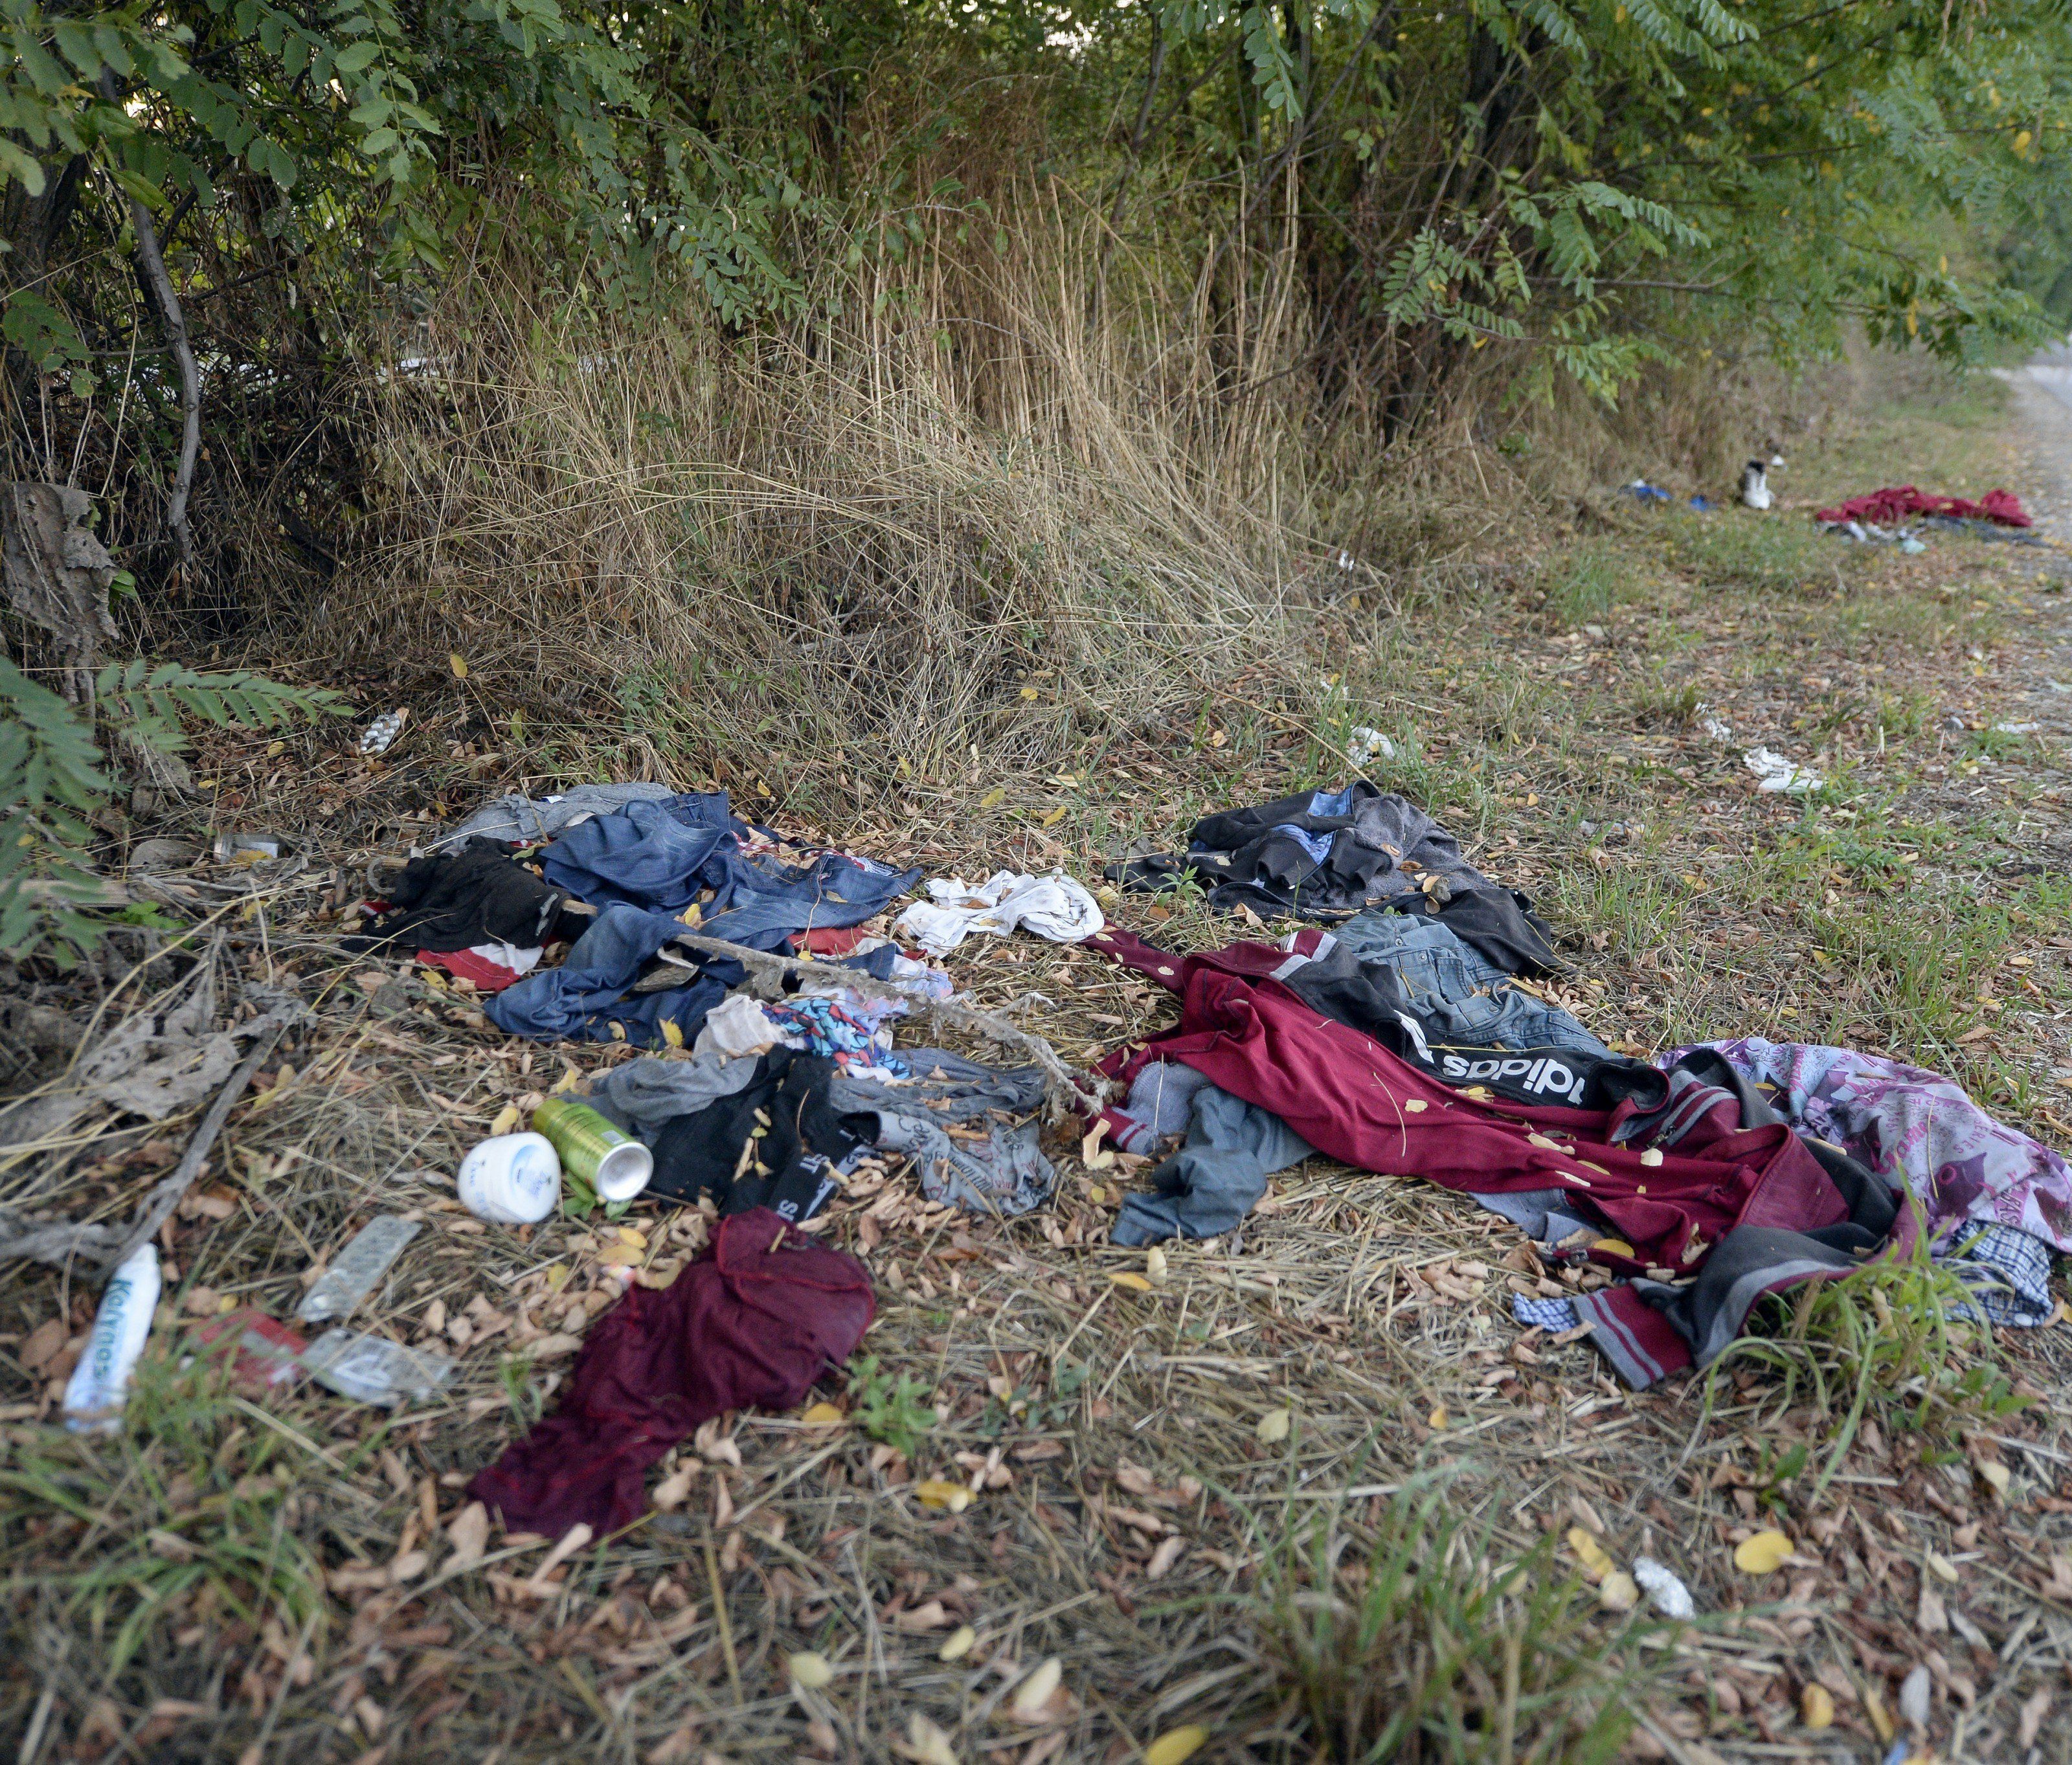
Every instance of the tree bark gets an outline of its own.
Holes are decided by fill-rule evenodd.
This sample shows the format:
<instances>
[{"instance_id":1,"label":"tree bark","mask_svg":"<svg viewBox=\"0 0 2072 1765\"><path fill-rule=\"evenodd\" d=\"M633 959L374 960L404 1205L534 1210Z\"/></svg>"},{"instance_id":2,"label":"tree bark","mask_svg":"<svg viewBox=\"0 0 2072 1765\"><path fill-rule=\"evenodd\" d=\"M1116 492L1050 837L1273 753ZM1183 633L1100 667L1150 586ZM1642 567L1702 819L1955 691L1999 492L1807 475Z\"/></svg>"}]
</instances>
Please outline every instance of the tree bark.
<instances>
[{"instance_id":1,"label":"tree bark","mask_svg":"<svg viewBox=\"0 0 2072 1765\"><path fill-rule=\"evenodd\" d=\"M178 546L183 572L192 567L193 548L187 508L199 450L200 397L198 367L189 341L184 313L166 266L148 207L134 195L125 191L138 241L132 264L147 301L155 307L168 346L179 372L183 431L179 463L166 507L166 521ZM112 105L121 102L112 73L104 68L100 80L101 94Z\"/></svg>"}]
</instances>

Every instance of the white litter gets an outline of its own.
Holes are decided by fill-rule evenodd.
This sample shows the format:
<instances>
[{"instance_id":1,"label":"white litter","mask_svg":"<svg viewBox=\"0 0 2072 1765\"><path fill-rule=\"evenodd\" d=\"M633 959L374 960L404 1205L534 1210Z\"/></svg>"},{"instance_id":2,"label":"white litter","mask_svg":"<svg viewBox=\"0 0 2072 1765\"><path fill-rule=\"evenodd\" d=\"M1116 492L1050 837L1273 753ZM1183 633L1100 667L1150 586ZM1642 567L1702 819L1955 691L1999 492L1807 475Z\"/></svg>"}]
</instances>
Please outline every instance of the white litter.
<instances>
[{"instance_id":1,"label":"white litter","mask_svg":"<svg viewBox=\"0 0 2072 1765\"><path fill-rule=\"evenodd\" d=\"M1762 461L1750 459L1743 469L1740 489L1740 500L1747 507L1756 511L1766 511L1772 507L1773 496L1766 483L1766 467Z\"/></svg>"},{"instance_id":2,"label":"white litter","mask_svg":"<svg viewBox=\"0 0 2072 1765\"><path fill-rule=\"evenodd\" d=\"M1807 767L1799 766L1767 748L1758 747L1744 754L1744 764L1757 776L1759 790L1766 793L1802 794L1819 789L1824 781L1819 775Z\"/></svg>"},{"instance_id":3,"label":"white litter","mask_svg":"<svg viewBox=\"0 0 2072 1765\"><path fill-rule=\"evenodd\" d=\"M746 994L737 992L709 1013L693 1047L695 1055L713 1053L728 1059L759 1055L776 1046L782 1039L777 1026L770 1020L758 1002Z\"/></svg>"},{"instance_id":4,"label":"white litter","mask_svg":"<svg viewBox=\"0 0 2072 1765\"><path fill-rule=\"evenodd\" d=\"M84 1352L68 1380L62 1404L67 1427L76 1432L105 1431L117 1427L129 1383L147 1339L162 1285L156 1245L147 1240L117 1267L104 1293Z\"/></svg>"},{"instance_id":5,"label":"white litter","mask_svg":"<svg viewBox=\"0 0 2072 1765\"><path fill-rule=\"evenodd\" d=\"M1399 752L1397 746L1387 734L1359 725L1351 729L1345 752L1347 761L1355 767L1362 767L1377 759L1394 759Z\"/></svg>"},{"instance_id":6,"label":"white litter","mask_svg":"<svg viewBox=\"0 0 2072 1765\"><path fill-rule=\"evenodd\" d=\"M357 751L362 757L375 757L384 753L400 734L408 719L408 709L399 709L377 717L360 738Z\"/></svg>"},{"instance_id":7,"label":"white litter","mask_svg":"<svg viewBox=\"0 0 2072 1765\"><path fill-rule=\"evenodd\" d=\"M1631 1570L1634 1582L1647 1594L1652 1604L1663 1615L1673 1620L1688 1621L1695 1617L1695 1607L1692 1594L1684 1582L1664 1565L1650 1557L1636 1558Z\"/></svg>"},{"instance_id":8,"label":"white litter","mask_svg":"<svg viewBox=\"0 0 2072 1765\"><path fill-rule=\"evenodd\" d=\"M1929 1717L1931 1682L1930 1670L1926 1665L1915 1665L1903 1680L1897 1699L1901 1718L1916 1730L1926 1729Z\"/></svg>"},{"instance_id":9,"label":"white litter","mask_svg":"<svg viewBox=\"0 0 2072 1765\"><path fill-rule=\"evenodd\" d=\"M2043 727L2039 722L2005 722L1995 724L1993 727L1996 732L2017 735L2026 735L2037 733Z\"/></svg>"},{"instance_id":10,"label":"white litter","mask_svg":"<svg viewBox=\"0 0 2072 1765\"><path fill-rule=\"evenodd\" d=\"M1719 718L1708 715L1701 719L1699 725L1700 730L1709 738L1722 742L1730 739L1733 733L1731 726Z\"/></svg>"},{"instance_id":11,"label":"white litter","mask_svg":"<svg viewBox=\"0 0 2072 1765\"><path fill-rule=\"evenodd\" d=\"M931 880L927 886L932 900L909 906L894 924L894 936L911 939L933 956L944 956L974 932L1005 936L1023 927L1054 943L1078 943L1100 932L1107 922L1086 887L1059 870L1043 878L1001 870L975 890L959 878Z\"/></svg>"}]
</instances>

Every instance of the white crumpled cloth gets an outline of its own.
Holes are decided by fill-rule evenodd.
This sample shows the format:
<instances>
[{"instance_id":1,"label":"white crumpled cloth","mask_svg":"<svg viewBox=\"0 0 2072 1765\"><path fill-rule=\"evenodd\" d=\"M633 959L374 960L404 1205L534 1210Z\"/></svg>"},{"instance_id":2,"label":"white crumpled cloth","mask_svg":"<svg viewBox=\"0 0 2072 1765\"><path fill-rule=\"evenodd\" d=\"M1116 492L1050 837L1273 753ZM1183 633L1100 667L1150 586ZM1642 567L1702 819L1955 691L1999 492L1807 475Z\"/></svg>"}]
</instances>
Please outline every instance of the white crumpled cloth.
<instances>
[{"instance_id":1,"label":"white crumpled cloth","mask_svg":"<svg viewBox=\"0 0 2072 1765\"><path fill-rule=\"evenodd\" d=\"M893 926L895 936L912 940L937 957L954 948L973 932L1005 935L1023 927L1053 942L1076 944L1102 931L1105 919L1085 886L1060 871L1042 878L1003 870L995 874L981 888L972 889L960 878L934 879L927 886L932 900L909 906Z\"/></svg>"}]
</instances>

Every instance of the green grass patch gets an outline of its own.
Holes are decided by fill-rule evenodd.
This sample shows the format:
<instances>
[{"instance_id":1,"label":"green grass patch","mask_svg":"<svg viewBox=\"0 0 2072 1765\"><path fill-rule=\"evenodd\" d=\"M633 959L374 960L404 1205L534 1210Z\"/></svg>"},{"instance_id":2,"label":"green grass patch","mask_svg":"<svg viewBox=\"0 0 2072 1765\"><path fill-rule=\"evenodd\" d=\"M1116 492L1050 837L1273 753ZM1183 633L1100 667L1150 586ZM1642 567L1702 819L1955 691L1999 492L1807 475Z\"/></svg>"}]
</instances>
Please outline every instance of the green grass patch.
<instances>
[{"instance_id":1,"label":"green grass patch","mask_svg":"<svg viewBox=\"0 0 2072 1765\"><path fill-rule=\"evenodd\" d=\"M1631 1652L1647 1623L1610 1619L1556 1563L1552 1533L1520 1553L1507 1551L1489 1523L1471 1520L1463 1511L1469 1489L1461 1472L1416 1474L1392 1499L1370 1529L1333 1504L1293 1502L1255 1529L1263 1561L1248 1607L1268 1671L1257 1702L1297 1743L1275 1755L1301 1759L1545 1762L1580 1765L1614 1759L1634 1727L1633 1701L1645 1673Z\"/></svg>"}]
</instances>

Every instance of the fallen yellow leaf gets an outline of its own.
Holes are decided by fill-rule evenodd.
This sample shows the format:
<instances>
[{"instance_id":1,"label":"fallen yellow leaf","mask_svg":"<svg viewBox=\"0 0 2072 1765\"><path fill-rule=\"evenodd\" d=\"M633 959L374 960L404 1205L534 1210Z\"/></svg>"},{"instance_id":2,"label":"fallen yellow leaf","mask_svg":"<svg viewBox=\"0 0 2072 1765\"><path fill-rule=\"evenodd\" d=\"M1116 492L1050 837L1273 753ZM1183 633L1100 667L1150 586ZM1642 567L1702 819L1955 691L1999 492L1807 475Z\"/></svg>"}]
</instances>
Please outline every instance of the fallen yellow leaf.
<instances>
[{"instance_id":1,"label":"fallen yellow leaf","mask_svg":"<svg viewBox=\"0 0 2072 1765\"><path fill-rule=\"evenodd\" d=\"M1168 1265L1165 1253L1158 1248L1154 1246L1147 1250L1145 1272L1149 1281L1154 1286L1163 1285L1168 1278Z\"/></svg>"},{"instance_id":2,"label":"fallen yellow leaf","mask_svg":"<svg viewBox=\"0 0 2072 1765\"><path fill-rule=\"evenodd\" d=\"M1190 1725L1162 1733L1144 1750L1144 1765L1181 1765L1202 1747L1211 1736L1206 1727Z\"/></svg>"},{"instance_id":3,"label":"fallen yellow leaf","mask_svg":"<svg viewBox=\"0 0 2072 1765\"><path fill-rule=\"evenodd\" d=\"M1736 1547L1733 1559L1737 1567L1746 1574L1765 1575L1773 1573L1796 1552L1791 1539L1776 1529L1766 1529L1753 1535Z\"/></svg>"},{"instance_id":4,"label":"fallen yellow leaf","mask_svg":"<svg viewBox=\"0 0 2072 1765\"><path fill-rule=\"evenodd\" d=\"M909 1716L907 1737L907 1753L919 1765L960 1765L957 1755L948 1734L927 1717L916 1711Z\"/></svg>"},{"instance_id":5,"label":"fallen yellow leaf","mask_svg":"<svg viewBox=\"0 0 2072 1765\"><path fill-rule=\"evenodd\" d=\"M1021 689L1021 697L1026 701L1034 701L1039 697L1038 690L1033 687L1025 687Z\"/></svg>"},{"instance_id":6,"label":"fallen yellow leaf","mask_svg":"<svg viewBox=\"0 0 2072 1765\"><path fill-rule=\"evenodd\" d=\"M1068 806L1060 805L1042 817L1039 824L1043 829L1053 826L1063 819L1068 812Z\"/></svg>"},{"instance_id":7,"label":"fallen yellow leaf","mask_svg":"<svg viewBox=\"0 0 2072 1765\"><path fill-rule=\"evenodd\" d=\"M928 1479L914 1486L916 1496L924 1506L959 1513L969 1505L972 1499L972 1492L967 1485L937 1479Z\"/></svg>"},{"instance_id":8,"label":"fallen yellow leaf","mask_svg":"<svg viewBox=\"0 0 2072 1765\"><path fill-rule=\"evenodd\" d=\"M972 1626L965 1625L959 1627L944 1641L939 1651L939 1659L946 1662L952 1662L960 1659L970 1652L976 1640L976 1633Z\"/></svg>"},{"instance_id":9,"label":"fallen yellow leaf","mask_svg":"<svg viewBox=\"0 0 2072 1765\"><path fill-rule=\"evenodd\" d=\"M980 798L980 809L991 809L997 807L1004 801L1006 793L1005 787L997 787Z\"/></svg>"},{"instance_id":10,"label":"fallen yellow leaf","mask_svg":"<svg viewBox=\"0 0 2072 1765\"><path fill-rule=\"evenodd\" d=\"M1823 1685L1810 1681L1803 1689L1800 1701L1802 1717L1804 1725L1810 1729L1825 1730L1833 1724L1836 1712L1832 1696Z\"/></svg>"},{"instance_id":11,"label":"fallen yellow leaf","mask_svg":"<svg viewBox=\"0 0 2072 1765\"><path fill-rule=\"evenodd\" d=\"M622 1224L616 1228L619 1242L635 1249L645 1249L648 1241L644 1233L635 1227Z\"/></svg>"},{"instance_id":12,"label":"fallen yellow leaf","mask_svg":"<svg viewBox=\"0 0 2072 1765\"><path fill-rule=\"evenodd\" d=\"M508 1135L515 1130L520 1120L520 1113L515 1105L507 1104L498 1113L492 1121L490 1130L490 1138Z\"/></svg>"},{"instance_id":13,"label":"fallen yellow leaf","mask_svg":"<svg viewBox=\"0 0 2072 1765\"><path fill-rule=\"evenodd\" d=\"M1607 1237L1594 1240L1590 1247L1593 1252L1617 1256L1632 1260L1637 1257L1634 1247L1625 1240L1614 1237Z\"/></svg>"},{"instance_id":14,"label":"fallen yellow leaf","mask_svg":"<svg viewBox=\"0 0 2072 1765\"><path fill-rule=\"evenodd\" d=\"M1256 1438L1262 1442L1269 1445L1276 1444L1286 1439L1290 1431L1292 1417L1289 1410L1285 1408L1276 1408L1268 1410L1261 1416L1256 1427Z\"/></svg>"},{"instance_id":15,"label":"fallen yellow leaf","mask_svg":"<svg viewBox=\"0 0 2072 1765\"><path fill-rule=\"evenodd\" d=\"M1622 1612L1630 1611L1637 1603L1639 1597L1638 1586L1631 1576L1625 1571L1615 1570L1604 1577L1598 1588L1599 1604L1610 1611Z\"/></svg>"},{"instance_id":16,"label":"fallen yellow leaf","mask_svg":"<svg viewBox=\"0 0 2072 1765\"><path fill-rule=\"evenodd\" d=\"M1596 1538L1585 1528L1578 1526L1570 1528L1566 1536L1566 1543L1593 1580L1600 1580L1616 1572L1616 1565Z\"/></svg>"},{"instance_id":17,"label":"fallen yellow leaf","mask_svg":"<svg viewBox=\"0 0 2072 1765\"><path fill-rule=\"evenodd\" d=\"M791 1676L796 1683L811 1690L820 1689L830 1684L834 1676L832 1667L823 1655L816 1652L803 1652L790 1655L788 1663Z\"/></svg>"},{"instance_id":18,"label":"fallen yellow leaf","mask_svg":"<svg viewBox=\"0 0 2072 1765\"><path fill-rule=\"evenodd\" d=\"M1449 1417L1445 1407L1442 1405L1434 1408L1428 1418L1428 1426L1434 1431L1443 1431L1449 1424Z\"/></svg>"},{"instance_id":19,"label":"fallen yellow leaf","mask_svg":"<svg viewBox=\"0 0 2072 1765\"><path fill-rule=\"evenodd\" d=\"M800 1419L804 1425L815 1427L841 1426L845 1421L845 1416L839 1408L830 1402L822 1401L814 1404L804 1412Z\"/></svg>"},{"instance_id":20,"label":"fallen yellow leaf","mask_svg":"<svg viewBox=\"0 0 2072 1765\"><path fill-rule=\"evenodd\" d=\"M1041 1720L1062 1679L1062 1664L1057 1657L1049 1657L1031 1672L1016 1690L1011 1701L1011 1711L1017 1718L1026 1721Z\"/></svg>"},{"instance_id":21,"label":"fallen yellow leaf","mask_svg":"<svg viewBox=\"0 0 2072 1765\"><path fill-rule=\"evenodd\" d=\"M1868 1714L1881 1743L1890 1744L1896 1734L1896 1726L1877 1693L1867 1686L1862 1689L1863 1701Z\"/></svg>"},{"instance_id":22,"label":"fallen yellow leaf","mask_svg":"<svg viewBox=\"0 0 2072 1765\"><path fill-rule=\"evenodd\" d=\"M683 1031L675 1020L667 1018L658 1020L667 1045L673 1048L680 1048L685 1046Z\"/></svg>"},{"instance_id":23,"label":"fallen yellow leaf","mask_svg":"<svg viewBox=\"0 0 2072 1765\"><path fill-rule=\"evenodd\" d=\"M2005 1464L1996 1460L1981 1460L1976 1466L1978 1475L2001 1498L2004 1499L2009 1486L2010 1474Z\"/></svg>"},{"instance_id":24,"label":"fallen yellow leaf","mask_svg":"<svg viewBox=\"0 0 2072 1765\"><path fill-rule=\"evenodd\" d=\"M454 676L458 679L465 681L468 677L468 664L458 652L452 652L449 656L450 665Z\"/></svg>"},{"instance_id":25,"label":"fallen yellow leaf","mask_svg":"<svg viewBox=\"0 0 2072 1765\"><path fill-rule=\"evenodd\" d=\"M1152 1282L1143 1275L1133 1272L1110 1272L1108 1277L1114 1285L1135 1291L1148 1292L1152 1290Z\"/></svg>"},{"instance_id":26,"label":"fallen yellow leaf","mask_svg":"<svg viewBox=\"0 0 2072 1765\"><path fill-rule=\"evenodd\" d=\"M1959 1578L1959 1571L1955 1565L1939 1553L1931 1550L1926 1553L1927 1566L1934 1575L1947 1584L1955 1585Z\"/></svg>"}]
</instances>

